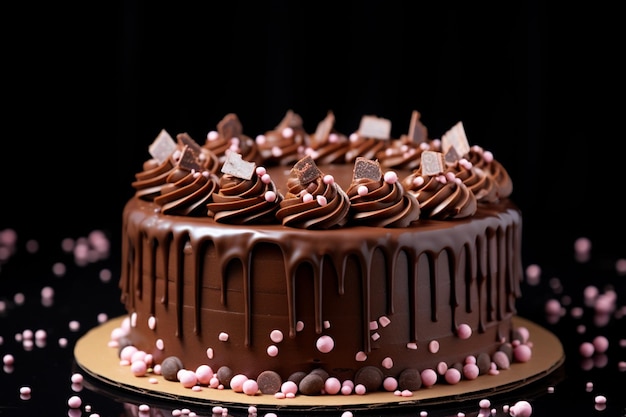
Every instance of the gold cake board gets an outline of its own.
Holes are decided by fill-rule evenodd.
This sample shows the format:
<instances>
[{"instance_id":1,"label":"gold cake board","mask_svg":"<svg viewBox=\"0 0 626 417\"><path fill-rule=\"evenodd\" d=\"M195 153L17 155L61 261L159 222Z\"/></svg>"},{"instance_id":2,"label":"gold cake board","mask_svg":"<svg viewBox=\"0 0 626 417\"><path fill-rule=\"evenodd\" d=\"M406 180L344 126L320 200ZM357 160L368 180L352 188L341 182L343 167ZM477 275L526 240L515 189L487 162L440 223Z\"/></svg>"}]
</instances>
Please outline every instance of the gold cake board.
<instances>
[{"instance_id":1,"label":"gold cake board","mask_svg":"<svg viewBox=\"0 0 626 417\"><path fill-rule=\"evenodd\" d=\"M453 385L442 383L415 391L411 397L397 396L390 392L367 393L366 395L330 395L308 396L299 395L290 399L277 399L270 395L259 395L251 396L228 389L219 389L204 387L199 391L183 387L180 383L166 380L160 375L148 374L144 377L137 377L132 374L129 366L121 366L117 348L108 347L112 330L120 326L124 317L119 317L110 320L90 330L77 341L74 350L75 359L78 366L90 376L111 388L119 389L149 399L181 402L199 406L248 407L299 410L346 409L365 409L404 407L414 405L439 404L449 401L456 401L477 398L514 390L538 380L550 374L562 365L565 358L562 345L558 338L546 329L526 319L519 317L514 318L514 327L524 326L528 328L533 345L531 361L524 363L513 363L509 369L500 371L498 375L483 375L474 380L465 380ZM158 380L156 384L149 381L153 377Z\"/></svg>"}]
</instances>

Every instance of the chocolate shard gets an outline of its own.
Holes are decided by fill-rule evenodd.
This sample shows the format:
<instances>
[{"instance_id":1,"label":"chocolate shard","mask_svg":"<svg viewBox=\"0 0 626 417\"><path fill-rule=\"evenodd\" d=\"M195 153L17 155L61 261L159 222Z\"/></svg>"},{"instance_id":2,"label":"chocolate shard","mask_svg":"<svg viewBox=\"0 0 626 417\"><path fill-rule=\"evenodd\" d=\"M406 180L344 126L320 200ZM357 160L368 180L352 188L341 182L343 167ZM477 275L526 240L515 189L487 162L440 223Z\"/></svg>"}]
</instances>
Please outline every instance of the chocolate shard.
<instances>
[{"instance_id":1,"label":"chocolate shard","mask_svg":"<svg viewBox=\"0 0 626 417\"><path fill-rule=\"evenodd\" d=\"M149 147L149 151L150 155L160 163L161 163L168 159L176 149L177 145L173 138L169 134L165 129L162 129L159 134L151 144Z\"/></svg>"},{"instance_id":2,"label":"chocolate shard","mask_svg":"<svg viewBox=\"0 0 626 417\"><path fill-rule=\"evenodd\" d=\"M234 136L240 138L243 132L242 124L235 113L229 113L218 123L217 128L218 133L225 139L228 140L232 139Z\"/></svg>"},{"instance_id":3,"label":"chocolate shard","mask_svg":"<svg viewBox=\"0 0 626 417\"><path fill-rule=\"evenodd\" d=\"M182 132L184 133L179 133L176 137L178 142L183 146L188 146L193 149L196 153L200 154L201 152L201 146L186 132Z\"/></svg>"},{"instance_id":4,"label":"chocolate shard","mask_svg":"<svg viewBox=\"0 0 626 417\"><path fill-rule=\"evenodd\" d=\"M360 179L371 179L375 181L379 181L382 177L382 173L379 162L376 160L371 160L367 158L363 157L357 157L354 168L353 173L353 181Z\"/></svg>"},{"instance_id":5,"label":"chocolate shard","mask_svg":"<svg viewBox=\"0 0 626 417\"><path fill-rule=\"evenodd\" d=\"M327 142L329 136L333 129L335 120L334 113L331 111L329 111L324 119L318 123L316 130L313 136L311 137L312 145L315 148L323 143Z\"/></svg>"},{"instance_id":6,"label":"chocolate shard","mask_svg":"<svg viewBox=\"0 0 626 417\"><path fill-rule=\"evenodd\" d=\"M319 169L310 155L307 155L301 159L296 163L292 169L292 173L296 175L301 184L306 184L310 183L314 181L318 178L322 176L322 172Z\"/></svg>"},{"instance_id":7,"label":"chocolate shard","mask_svg":"<svg viewBox=\"0 0 626 417\"><path fill-rule=\"evenodd\" d=\"M459 121L450 129L442 136L441 141L443 154L447 153L450 148L454 147L456 154L460 157L464 156L469 152L470 148L466 134L463 125L461 121Z\"/></svg>"},{"instance_id":8,"label":"chocolate shard","mask_svg":"<svg viewBox=\"0 0 626 417\"><path fill-rule=\"evenodd\" d=\"M422 175L438 175L444 172L444 158L442 152L430 151L424 151L421 156L421 169Z\"/></svg>"},{"instance_id":9,"label":"chocolate shard","mask_svg":"<svg viewBox=\"0 0 626 417\"><path fill-rule=\"evenodd\" d=\"M451 165L457 162L460 158L456 151L455 147L451 146L445 154L444 157L446 163Z\"/></svg>"},{"instance_id":10,"label":"chocolate shard","mask_svg":"<svg viewBox=\"0 0 626 417\"><path fill-rule=\"evenodd\" d=\"M377 139L387 140L390 138L391 126L391 121L388 119L382 118L375 116L369 115L361 117L361 121L357 132L360 137L376 138Z\"/></svg>"},{"instance_id":11,"label":"chocolate shard","mask_svg":"<svg viewBox=\"0 0 626 417\"><path fill-rule=\"evenodd\" d=\"M292 127L293 128L297 127L301 127L303 123L301 117L292 110L290 108L280 122L276 127L275 130L282 130L288 127Z\"/></svg>"},{"instance_id":12,"label":"chocolate shard","mask_svg":"<svg viewBox=\"0 0 626 417\"><path fill-rule=\"evenodd\" d=\"M242 159L242 155L236 152L230 151L227 152L225 161L221 169L221 173L227 174L243 179L250 180L254 173L257 165L253 162L246 161Z\"/></svg>"},{"instance_id":13,"label":"chocolate shard","mask_svg":"<svg viewBox=\"0 0 626 417\"><path fill-rule=\"evenodd\" d=\"M199 153L195 152L193 148L186 145L183 149L181 156L178 162L178 166L183 169L190 171L202 171L203 167L199 160Z\"/></svg>"},{"instance_id":14,"label":"chocolate shard","mask_svg":"<svg viewBox=\"0 0 626 417\"><path fill-rule=\"evenodd\" d=\"M421 114L416 110L412 111L412 115L409 126L408 137L410 141L418 144L426 141L428 136L426 126L422 124L420 120Z\"/></svg>"}]
</instances>

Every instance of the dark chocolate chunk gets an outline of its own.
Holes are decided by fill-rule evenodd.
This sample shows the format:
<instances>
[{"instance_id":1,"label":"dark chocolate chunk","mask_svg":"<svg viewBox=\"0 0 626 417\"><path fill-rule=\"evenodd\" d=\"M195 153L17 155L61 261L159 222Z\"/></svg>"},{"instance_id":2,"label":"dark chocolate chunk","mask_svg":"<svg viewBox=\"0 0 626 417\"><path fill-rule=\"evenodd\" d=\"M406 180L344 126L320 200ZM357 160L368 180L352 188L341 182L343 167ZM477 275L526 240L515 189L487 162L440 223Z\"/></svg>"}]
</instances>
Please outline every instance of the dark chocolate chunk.
<instances>
[{"instance_id":1,"label":"dark chocolate chunk","mask_svg":"<svg viewBox=\"0 0 626 417\"><path fill-rule=\"evenodd\" d=\"M234 375L234 373L230 367L226 366L222 366L217 370L216 374L218 381L225 387L230 387L230 382Z\"/></svg>"},{"instance_id":2,"label":"dark chocolate chunk","mask_svg":"<svg viewBox=\"0 0 626 417\"><path fill-rule=\"evenodd\" d=\"M318 123L316 130L314 134L311 138L312 143L311 144L313 148L317 148L321 144L326 142L334 126L335 118L333 113L329 111L324 119Z\"/></svg>"},{"instance_id":3,"label":"dark chocolate chunk","mask_svg":"<svg viewBox=\"0 0 626 417\"><path fill-rule=\"evenodd\" d=\"M180 159L178 163L179 167L188 171L202 171L202 166L199 161L199 154L194 151L191 147L185 146L181 155Z\"/></svg>"},{"instance_id":4,"label":"dark chocolate chunk","mask_svg":"<svg viewBox=\"0 0 626 417\"><path fill-rule=\"evenodd\" d=\"M355 385L361 384L366 388L366 392L375 392L379 390L382 385L384 378L383 372L378 368L374 366L365 366L357 371L355 375L354 380Z\"/></svg>"},{"instance_id":5,"label":"dark chocolate chunk","mask_svg":"<svg viewBox=\"0 0 626 417\"><path fill-rule=\"evenodd\" d=\"M310 396L315 395L320 395L324 387L324 382L325 382L321 376L315 373L310 373L303 378L298 385L298 389L301 394Z\"/></svg>"},{"instance_id":6,"label":"dark chocolate chunk","mask_svg":"<svg viewBox=\"0 0 626 417\"><path fill-rule=\"evenodd\" d=\"M418 111L414 110L411 117L408 134L409 139L413 142L418 144L427 141L427 128L421 123L420 119L421 115Z\"/></svg>"},{"instance_id":7,"label":"dark chocolate chunk","mask_svg":"<svg viewBox=\"0 0 626 417\"><path fill-rule=\"evenodd\" d=\"M169 381L178 381L177 374L183 368L183 364L180 358L173 356L169 356L164 359L161 364L161 373L164 378Z\"/></svg>"},{"instance_id":8,"label":"dark chocolate chunk","mask_svg":"<svg viewBox=\"0 0 626 417\"><path fill-rule=\"evenodd\" d=\"M197 153L200 154L201 152L201 147L188 133L184 132L183 133L179 133L177 136L177 141L184 147L185 145L188 146L192 149Z\"/></svg>"},{"instance_id":9,"label":"dark chocolate chunk","mask_svg":"<svg viewBox=\"0 0 626 417\"><path fill-rule=\"evenodd\" d=\"M242 125L235 113L229 113L218 123L217 128L218 132L224 139L229 140L235 137L239 138L242 134L243 130Z\"/></svg>"},{"instance_id":10,"label":"dark chocolate chunk","mask_svg":"<svg viewBox=\"0 0 626 417\"><path fill-rule=\"evenodd\" d=\"M309 154L301 159L296 163L292 169L292 172L296 174L297 177L301 184L307 184L312 182L319 178L322 174L315 163L313 159Z\"/></svg>"},{"instance_id":11,"label":"dark chocolate chunk","mask_svg":"<svg viewBox=\"0 0 626 417\"><path fill-rule=\"evenodd\" d=\"M421 388L422 384L421 374L417 369L413 368L408 368L403 370L400 374L398 378L398 385L400 390L404 390L415 391Z\"/></svg>"},{"instance_id":12,"label":"dark chocolate chunk","mask_svg":"<svg viewBox=\"0 0 626 417\"><path fill-rule=\"evenodd\" d=\"M379 181L382 177L382 173L381 171L379 162L376 160L371 160L367 158L363 157L357 157L354 168L353 173L353 181L364 178L371 179L375 181Z\"/></svg>"},{"instance_id":13,"label":"dark chocolate chunk","mask_svg":"<svg viewBox=\"0 0 626 417\"><path fill-rule=\"evenodd\" d=\"M293 373L287 378L289 379L286 380L294 382L296 385L300 385L299 384L303 378L307 375L307 373L303 371L298 371Z\"/></svg>"},{"instance_id":14,"label":"dark chocolate chunk","mask_svg":"<svg viewBox=\"0 0 626 417\"><path fill-rule=\"evenodd\" d=\"M280 376L276 371L267 370L260 373L256 379L259 389L261 393L266 394L272 395L280 391L282 385L282 381Z\"/></svg>"},{"instance_id":15,"label":"dark chocolate chunk","mask_svg":"<svg viewBox=\"0 0 626 417\"><path fill-rule=\"evenodd\" d=\"M482 352L484 353L480 353L477 357L476 364L478 366L480 375L486 374L489 372L491 365L491 359L489 355L489 354Z\"/></svg>"}]
</instances>

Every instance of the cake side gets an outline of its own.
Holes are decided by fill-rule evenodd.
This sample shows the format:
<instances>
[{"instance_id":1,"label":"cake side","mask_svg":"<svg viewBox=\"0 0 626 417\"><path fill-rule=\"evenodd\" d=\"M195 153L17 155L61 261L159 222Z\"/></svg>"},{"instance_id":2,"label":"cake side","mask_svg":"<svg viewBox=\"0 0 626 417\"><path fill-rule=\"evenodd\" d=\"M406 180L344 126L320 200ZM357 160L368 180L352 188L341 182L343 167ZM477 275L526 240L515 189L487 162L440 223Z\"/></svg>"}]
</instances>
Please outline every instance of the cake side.
<instances>
[{"instance_id":1,"label":"cake side","mask_svg":"<svg viewBox=\"0 0 626 417\"><path fill-rule=\"evenodd\" d=\"M252 379L268 369L279 373L284 380L294 373L320 368L341 379L353 378L358 370L366 366L376 367L385 375L397 376L404 370L434 368L440 363L462 363L468 355L492 354L512 338L511 318L514 314L522 275L521 250L521 212L508 200L481 206L473 217L454 221L421 220L413 228L385 229L358 226L338 230L310 231L275 225L233 227L216 223L208 218L159 215L154 204L133 197L124 209L121 293L133 325L128 339L138 348L152 354L157 363L169 356L178 356L190 370L204 363L215 369L225 366ZM469 339L460 338L456 329L465 323L473 330Z\"/></svg>"}]
</instances>

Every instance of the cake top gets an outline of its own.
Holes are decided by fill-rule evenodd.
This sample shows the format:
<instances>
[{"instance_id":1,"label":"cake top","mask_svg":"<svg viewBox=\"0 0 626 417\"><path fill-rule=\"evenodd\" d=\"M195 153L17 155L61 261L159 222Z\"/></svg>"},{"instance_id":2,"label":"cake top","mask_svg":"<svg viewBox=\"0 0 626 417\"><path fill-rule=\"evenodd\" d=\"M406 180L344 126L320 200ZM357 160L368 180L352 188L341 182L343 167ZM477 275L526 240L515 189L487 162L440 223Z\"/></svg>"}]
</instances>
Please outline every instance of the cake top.
<instances>
[{"instance_id":1,"label":"cake top","mask_svg":"<svg viewBox=\"0 0 626 417\"><path fill-rule=\"evenodd\" d=\"M155 202L164 214L204 217L225 223L242 224L241 216L225 215L225 199L240 210L244 204L261 203L250 199L250 195L274 206L265 208L262 216L247 218L249 222L260 221L295 227L321 229L362 225L392 227L418 225L421 219L450 220L473 216L479 204L490 204L509 197L512 192L512 181L506 170L489 152L476 145L470 146L463 124L460 120L438 139L429 138L426 126L422 124L419 111L413 111L407 133L398 138L391 138L391 120L372 115L363 116L357 130L349 136L335 130L335 114L330 110L311 135L304 130L301 116L289 109L276 128L252 138L244 133L242 124L235 113L229 113L217 124L217 129L208 133L205 144L198 143L186 133L178 133L175 140L163 128L149 147L150 159L146 161L132 184L138 198ZM279 168L290 169L291 176L277 184L269 176ZM340 166L352 167L350 179L341 174L342 183L334 181ZM402 211L404 221L373 221ZM310 219L323 213L329 216L332 206L334 221ZM297 206L309 213L296 221L293 212ZM287 190L284 194L279 191L283 187ZM365 206L370 214L364 215ZM395 208L389 208L392 200Z\"/></svg>"}]
</instances>

